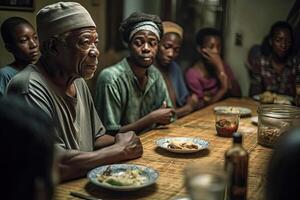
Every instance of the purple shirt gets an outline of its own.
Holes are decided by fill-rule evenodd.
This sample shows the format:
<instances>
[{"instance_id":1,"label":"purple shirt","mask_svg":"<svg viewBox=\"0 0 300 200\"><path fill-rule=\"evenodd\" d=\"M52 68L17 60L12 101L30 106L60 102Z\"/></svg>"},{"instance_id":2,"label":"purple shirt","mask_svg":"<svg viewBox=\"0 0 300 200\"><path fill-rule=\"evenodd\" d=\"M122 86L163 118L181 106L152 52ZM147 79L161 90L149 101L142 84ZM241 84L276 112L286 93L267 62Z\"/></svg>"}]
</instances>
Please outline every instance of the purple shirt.
<instances>
[{"instance_id":1,"label":"purple shirt","mask_svg":"<svg viewBox=\"0 0 300 200\"><path fill-rule=\"evenodd\" d=\"M190 90L197 95L200 102L203 102L203 97L207 94L211 94L209 95L214 96L218 91L220 86L219 85L218 79L215 77L206 78L202 72L192 67L187 70L187 71L185 75L187 84ZM224 68L226 75L227 75L229 80L231 80L232 88L227 92L226 96L231 96L240 97L241 95L240 87L234 76L234 75L229 66L230 65L224 64Z\"/></svg>"}]
</instances>

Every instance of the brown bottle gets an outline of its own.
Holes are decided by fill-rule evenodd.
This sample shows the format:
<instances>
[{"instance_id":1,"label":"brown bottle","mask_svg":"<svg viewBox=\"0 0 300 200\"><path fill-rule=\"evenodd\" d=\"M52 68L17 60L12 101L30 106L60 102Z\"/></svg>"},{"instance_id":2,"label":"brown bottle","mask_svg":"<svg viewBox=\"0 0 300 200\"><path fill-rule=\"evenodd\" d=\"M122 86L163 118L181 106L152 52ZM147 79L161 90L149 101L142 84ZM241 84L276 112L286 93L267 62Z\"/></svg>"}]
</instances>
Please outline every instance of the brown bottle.
<instances>
[{"instance_id":1,"label":"brown bottle","mask_svg":"<svg viewBox=\"0 0 300 200\"><path fill-rule=\"evenodd\" d=\"M227 189L227 200L246 200L247 198L247 186L248 168L248 164L249 156L247 151L243 148L242 143L242 134L237 132L233 134L233 146L225 152L225 169L228 174L229 178L229 183Z\"/></svg>"}]
</instances>

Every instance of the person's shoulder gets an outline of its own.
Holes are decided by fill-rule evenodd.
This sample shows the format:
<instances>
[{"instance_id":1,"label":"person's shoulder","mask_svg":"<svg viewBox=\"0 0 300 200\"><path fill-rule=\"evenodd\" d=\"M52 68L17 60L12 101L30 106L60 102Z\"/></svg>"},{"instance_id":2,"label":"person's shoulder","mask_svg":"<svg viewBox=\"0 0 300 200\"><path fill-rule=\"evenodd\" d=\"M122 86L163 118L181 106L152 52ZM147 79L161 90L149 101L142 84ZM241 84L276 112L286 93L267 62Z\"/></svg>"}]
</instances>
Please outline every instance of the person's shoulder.
<instances>
[{"instance_id":1,"label":"person's shoulder","mask_svg":"<svg viewBox=\"0 0 300 200\"><path fill-rule=\"evenodd\" d=\"M124 75L125 71L126 71L124 65L128 64L127 63L127 62L124 57L124 59L117 63L102 70L99 75L98 78L99 81L104 82L112 82L112 81L117 79L121 76Z\"/></svg>"},{"instance_id":2,"label":"person's shoulder","mask_svg":"<svg viewBox=\"0 0 300 200\"><path fill-rule=\"evenodd\" d=\"M16 74L17 74L17 70L14 68L8 65L0 69L0 76L4 77L8 77L13 76Z\"/></svg>"},{"instance_id":3,"label":"person's shoulder","mask_svg":"<svg viewBox=\"0 0 300 200\"><path fill-rule=\"evenodd\" d=\"M29 91L29 87L30 83L35 82L36 82L36 80L37 76L33 75L36 71L36 67L33 65L28 65L28 66L15 75L11 80L8 86L8 90L9 94L10 92L18 94L21 93L26 93Z\"/></svg>"}]
</instances>

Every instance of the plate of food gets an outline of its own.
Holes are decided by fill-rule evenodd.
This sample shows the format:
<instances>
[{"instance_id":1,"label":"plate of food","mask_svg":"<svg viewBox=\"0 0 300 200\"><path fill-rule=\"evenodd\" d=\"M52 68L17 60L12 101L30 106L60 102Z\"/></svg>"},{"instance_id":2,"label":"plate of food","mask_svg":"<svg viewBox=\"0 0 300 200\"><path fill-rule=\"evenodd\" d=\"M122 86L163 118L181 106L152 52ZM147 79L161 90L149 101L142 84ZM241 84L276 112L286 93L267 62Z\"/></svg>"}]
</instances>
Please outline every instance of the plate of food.
<instances>
[{"instance_id":1,"label":"plate of food","mask_svg":"<svg viewBox=\"0 0 300 200\"><path fill-rule=\"evenodd\" d=\"M167 138L163 138L159 139L156 141L156 145L161 148L165 149L171 152L178 153L192 153L197 152L204 149L208 148L209 144L210 143L206 141L199 138L187 137L169 137Z\"/></svg>"},{"instance_id":2,"label":"plate of food","mask_svg":"<svg viewBox=\"0 0 300 200\"><path fill-rule=\"evenodd\" d=\"M214 107L214 109L215 112L232 113L239 113L241 117L243 117L250 116L251 114L251 110L248 108L236 106L218 106Z\"/></svg>"},{"instance_id":3,"label":"plate of food","mask_svg":"<svg viewBox=\"0 0 300 200\"><path fill-rule=\"evenodd\" d=\"M293 97L285 95L281 95L276 93L273 93L269 91L267 91L261 94L255 95L252 98L258 101L259 101L264 104L284 104L291 105L293 101Z\"/></svg>"},{"instance_id":4,"label":"plate of food","mask_svg":"<svg viewBox=\"0 0 300 200\"><path fill-rule=\"evenodd\" d=\"M155 183L159 176L159 173L155 170L149 167L144 166L140 165L128 164L114 164L112 165L107 165L95 168L88 173L87 177L89 181L96 185L100 186L104 188L119 191L131 191L140 189L146 187Z\"/></svg>"}]
</instances>

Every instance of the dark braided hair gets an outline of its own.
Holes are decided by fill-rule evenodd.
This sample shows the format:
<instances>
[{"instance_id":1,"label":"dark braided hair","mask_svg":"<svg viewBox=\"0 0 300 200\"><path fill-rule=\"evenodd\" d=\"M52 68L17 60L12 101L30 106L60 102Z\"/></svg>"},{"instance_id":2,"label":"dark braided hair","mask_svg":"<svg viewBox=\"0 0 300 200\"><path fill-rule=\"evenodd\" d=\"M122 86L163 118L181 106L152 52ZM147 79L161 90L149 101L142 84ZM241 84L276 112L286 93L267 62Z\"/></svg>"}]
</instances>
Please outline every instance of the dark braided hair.
<instances>
[{"instance_id":1,"label":"dark braided hair","mask_svg":"<svg viewBox=\"0 0 300 200\"><path fill-rule=\"evenodd\" d=\"M29 23L26 19L19 17L10 17L3 22L1 26L1 35L3 40L5 44L10 44L14 42L12 35L13 32L14 34L15 28L15 27L21 24L27 24L33 27L30 22Z\"/></svg>"},{"instance_id":2,"label":"dark braided hair","mask_svg":"<svg viewBox=\"0 0 300 200\"><path fill-rule=\"evenodd\" d=\"M164 36L163 35L163 28L161 20L157 15L148 14L140 12L134 12L127 18L121 22L119 29L120 32L123 40L124 42L129 43L129 36L130 34L133 30L134 26L138 23L146 21L151 21L155 23L158 27L160 31L160 37Z\"/></svg>"}]
</instances>

